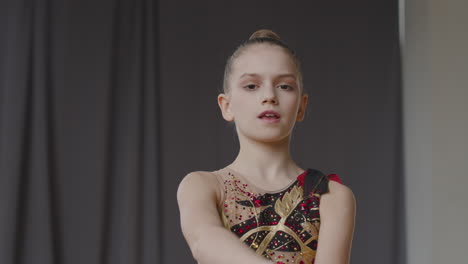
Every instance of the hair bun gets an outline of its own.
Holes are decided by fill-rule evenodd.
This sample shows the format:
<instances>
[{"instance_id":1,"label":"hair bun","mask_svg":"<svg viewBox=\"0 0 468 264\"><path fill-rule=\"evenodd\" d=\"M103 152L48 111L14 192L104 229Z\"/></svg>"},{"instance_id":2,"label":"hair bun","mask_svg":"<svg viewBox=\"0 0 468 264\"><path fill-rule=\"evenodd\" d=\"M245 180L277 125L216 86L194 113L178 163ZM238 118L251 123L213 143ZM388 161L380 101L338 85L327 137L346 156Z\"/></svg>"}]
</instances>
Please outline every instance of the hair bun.
<instances>
[{"instance_id":1,"label":"hair bun","mask_svg":"<svg viewBox=\"0 0 468 264\"><path fill-rule=\"evenodd\" d=\"M249 38L249 40L257 38L270 38L275 39L279 41L281 41L281 39L278 34L277 34L271 30L267 29L262 29L255 31Z\"/></svg>"}]
</instances>

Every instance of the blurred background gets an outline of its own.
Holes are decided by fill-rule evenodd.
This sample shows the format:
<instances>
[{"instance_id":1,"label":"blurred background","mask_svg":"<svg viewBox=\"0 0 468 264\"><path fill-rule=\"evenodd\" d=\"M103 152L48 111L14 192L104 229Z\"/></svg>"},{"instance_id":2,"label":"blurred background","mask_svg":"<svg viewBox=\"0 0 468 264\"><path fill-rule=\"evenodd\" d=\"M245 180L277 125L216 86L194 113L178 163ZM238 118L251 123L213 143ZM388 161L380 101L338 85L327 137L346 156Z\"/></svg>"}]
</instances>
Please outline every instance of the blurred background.
<instances>
[{"instance_id":1,"label":"blurred background","mask_svg":"<svg viewBox=\"0 0 468 264\"><path fill-rule=\"evenodd\" d=\"M237 1L61 0L1 0L0 8L0 264L196 263L181 233L176 196L178 184L187 173L198 170L211 171L225 167L236 157L239 145L235 133L222 117L215 98L221 91L225 61L234 49L258 29L267 28L277 32L298 54L302 62L305 88L310 96L305 120L295 126L290 153L302 168L315 168L327 173L337 173L356 195L357 211L351 263L407 264L432 263L466 263L468 210L466 193L468 153L468 32L468 2L461 0L432 1L428 0L289 1Z\"/></svg>"}]
</instances>

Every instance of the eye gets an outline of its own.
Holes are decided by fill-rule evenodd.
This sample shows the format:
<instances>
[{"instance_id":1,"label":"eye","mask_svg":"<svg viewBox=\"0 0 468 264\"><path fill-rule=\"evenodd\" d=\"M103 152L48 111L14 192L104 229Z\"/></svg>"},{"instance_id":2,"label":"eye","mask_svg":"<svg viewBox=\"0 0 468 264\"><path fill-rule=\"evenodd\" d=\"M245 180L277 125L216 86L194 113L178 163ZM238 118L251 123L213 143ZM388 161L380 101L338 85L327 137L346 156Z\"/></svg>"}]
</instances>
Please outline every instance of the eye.
<instances>
[{"instance_id":1,"label":"eye","mask_svg":"<svg viewBox=\"0 0 468 264\"><path fill-rule=\"evenodd\" d=\"M256 88L256 85L254 84L249 84L243 87L246 88L248 90L252 90Z\"/></svg>"},{"instance_id":2,"label":"eye","mask_svg":"<svg viewBox=\"0 0 468 264\"><path fill-rule=\"evenodd\" d=\"M281 85L278 87L283 88L286 90L291 90L295 89L291 86L286 84Z\"/></svg>"}]
</instances>

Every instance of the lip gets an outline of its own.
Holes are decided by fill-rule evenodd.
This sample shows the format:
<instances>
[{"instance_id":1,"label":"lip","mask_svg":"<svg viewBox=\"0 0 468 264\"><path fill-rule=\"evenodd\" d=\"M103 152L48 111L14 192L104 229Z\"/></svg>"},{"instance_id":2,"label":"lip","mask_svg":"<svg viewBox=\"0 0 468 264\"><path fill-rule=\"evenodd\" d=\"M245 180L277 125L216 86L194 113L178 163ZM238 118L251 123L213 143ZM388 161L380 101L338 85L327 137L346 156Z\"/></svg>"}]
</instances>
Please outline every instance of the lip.
<instances>
[{"instance_id":1,"label":"lip","mask_svg":"<svg viewBox=\"0 0 468 264\"><path fill-rule=\"evenodd\" d=\"M273 114L279 119L281 117L279 113L275 111L271 110L267 110L258 115L258 118L260 118L265 115L268 114Z\"/></svg>"},{"instance_id":2,"label":"lip","mask_svg":"<svg viewBox=\"0 0 468 264\"><path fill-rule=\"evenodd\" d=\"M263 112L257 117L263 122L268 123L278 123L280 120L280 114L277 112L271 110L268 110ZM277 117L275 118L276 117L265 118L261 118L266 114L273 114Z\"/></svg>"}]
</instances>

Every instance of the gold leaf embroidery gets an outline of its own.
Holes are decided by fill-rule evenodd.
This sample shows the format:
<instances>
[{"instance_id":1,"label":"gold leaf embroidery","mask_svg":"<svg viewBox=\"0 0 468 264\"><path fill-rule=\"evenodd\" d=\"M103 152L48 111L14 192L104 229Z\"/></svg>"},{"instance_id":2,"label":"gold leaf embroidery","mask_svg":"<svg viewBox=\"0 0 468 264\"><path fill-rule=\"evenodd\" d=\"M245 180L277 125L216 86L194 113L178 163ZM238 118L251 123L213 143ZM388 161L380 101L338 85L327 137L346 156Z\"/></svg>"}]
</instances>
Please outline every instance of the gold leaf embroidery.
<instances>
[{"instance_id":1,"label":"gold leaf embroidery","mask_svg":"<svg viewBox=\"0 0 468 264\"><path fill-rule=\"evenodd\" d=\"M312 263L312 261L314 258L316 254L316 251L313 250L307 246L305 246L301 248L302 255L304 259L305 263Z\"/></svg>"},{"instance_id":2,"label":"gold leaf embroidery","mask_svg":"<svg viewBox=\"0 0 468 264\"><path fill-rule=\"evenodd\" d=\"M277 214L283 218L287 217L302 199L302 192L300 188L296 185L291 190L291 191L284 194L285 195L281 198L283 199L278 199L275 204L275 208L274 208Z\"/></svg>"},{"instance_id":3,"label":"gold leaf embroidery","mask_svg":"<svg viewBox=\"0 0 468 264\"><path fill-rule=\"evenodd\" d=\"M308 232L310 234L314 234L316 231L318 234L318 229L311 223L306 221L306 222L301 223L301 225L303 229L303 231Z\"/></svg>"}]
</instances>

